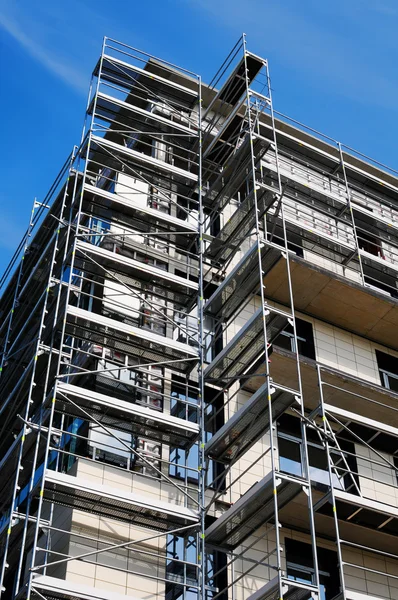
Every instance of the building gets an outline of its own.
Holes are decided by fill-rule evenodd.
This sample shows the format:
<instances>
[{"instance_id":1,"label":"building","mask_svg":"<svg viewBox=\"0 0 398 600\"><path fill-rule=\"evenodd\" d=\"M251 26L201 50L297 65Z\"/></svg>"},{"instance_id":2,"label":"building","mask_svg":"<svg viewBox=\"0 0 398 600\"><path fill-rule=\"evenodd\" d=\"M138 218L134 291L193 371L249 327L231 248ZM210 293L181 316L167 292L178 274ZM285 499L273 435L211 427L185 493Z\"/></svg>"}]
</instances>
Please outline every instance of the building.
<instances>
[{"instance_id":1,"label":"building","mask_svg":"<svg viewBox=\"0 0 398 600\"><path fill-rule=\"evenodd\" d=\"M398 458L398 287L398 173L273 111L268 62L249 52L242 37L208 86L196 75L108 38L94 72L81 144L73 150L43 202L35 203L27 232L2 279L1 315L0 490L1 588L4 598L111 600L213 600L398 599Z\"/></svg>"}]
</instances>

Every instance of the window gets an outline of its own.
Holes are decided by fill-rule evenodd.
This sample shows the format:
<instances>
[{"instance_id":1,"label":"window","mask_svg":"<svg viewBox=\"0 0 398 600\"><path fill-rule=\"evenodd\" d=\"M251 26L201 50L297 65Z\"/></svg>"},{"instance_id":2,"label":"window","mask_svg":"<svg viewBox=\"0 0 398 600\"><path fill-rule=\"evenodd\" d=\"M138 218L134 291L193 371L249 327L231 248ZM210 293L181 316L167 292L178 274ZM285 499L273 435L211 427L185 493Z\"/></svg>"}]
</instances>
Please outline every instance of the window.
<instances>
[{"instance_id":1,"label":"window","mask_svg":"<svg viewBox=\"0 0 398 600\"><path fill-rule=\"evenodd\" d=\"M134 326L139 325L141 316L140 312L142 304L139 293L132 294L124 284L109 279L105 279L103 289L103 305L102 314L113 319L130 324Z\"/></svg>"},{"instance_id":2,"label":"window","mask_svg":"<svg viewBox=\"0 0 398 600\"><path fill-rule=\"evenodd\" d=\"M163 213L168 214L170 213L170 201L169 194L162 190L161 191L151 185L150 189L149 202L149 206Z\"/></svg>"},{"instance_id":3,"label":"window","mask_svg":"<svg viewBox=\"0 0 398 600\"><path fill-rule=\"evenodd\" d=\"M288 538L285 538L285 543L287 574L287 577L292 580L304 583L315 584L312 549L311 545ZM339 594L340 590L340 584L337 553L323 548L317 548L318 567L320 579L320 596L321 600L331 600ZM311 597L309 593L308 598Z\"/></svg>"},{"instance_id":4,"label":"window","mask_svg":"<svg viewBox=\"0 0 398 600\"><path fill-rule=\"evenodd\" d=\"M197 384L177 376L173 376L171 395L171 414L178 417L198 423L199 413L199 405ZM198 444L194 444L188 451L177 448L170 448L170 464L169 475L181 479L186 479L193 484L198 482L198 473L199 455ZM216 389L206 385L205 392L206 411L205 418L206 438L210 439L213 433L224 425L224 401L223 394ZM215 484L221 491L225 486L223 475L225 466L210 460L207 472L207 484L211 485L216 480Z\"/></svg>"},{"instance_id":5,"label":"window","mask_svg":"<svg viewBox=\"0 0 398 600\"><path fill-rule=\"evenodd\" d=\"M380 240L374 235L369 232L357 228L357 232L358 244L359 248L372 255L383 258L384 256Z\"/></svg>"},{"instance_id":6,"label":"window","mask_svg":"<svg viewBox=\"0 0 398 600\"><path fill-rule=\"evenodd\" d=\"M87 456L87 440L89 429L89 423L80 418L76 418L65 415L63 424L60 413L56 413L54 420L55 427L64 429L60 440L54 437L50 440L53 447L59 447L63 452L52 451L49 459L49 468L57 470L61 472L67 473L75 462L78 456Z\"/></svg>"},{"instance_id":7,"label":"window","mask_svg":"<svg viewBox=\"0 0 398 600\"><path fill-rule=\"evenodd\" d=\"M141 454L143 458L139 456L134 455L133 471L154 477L160 477L159 471L161 466L160 460L161 456L161 444L155 441L139 437L135 438L135 450ZM157 470L150 468L152 464Z\"/></svg>"},{"instance_id":8,"label":"window","mask_svg":"<svg viewBox=\"0 0 398 600\"><path fill-rule=\"evenodd\" d=\"M195 307L188 315L184 312L176 311L174 313L174 322L176 325L174 332L174 336L176 340L194 347L198 347L198 323L197 310Z\"/></svg>"},{"instance_id":9,"label":"window","mask_svg":"<svg viewBox=\"0 0 398 600\"><path fill-rule=\"evenodd\" d=\"M195 600L198 596L198 592L194 587L190 588L190 584L196 587L198 575L196 566L198 551L196 547L198 536L188 535L184 537L175 535L168 535L166 545L166 600ZM206 575L206 588L205 599L210 600L216 596L220 600L228 600L228 594L227 587L228 583L227 568L227 557L225 553L216 550L206 553L207 563L205 567ZM207 515L205 526L209 527L216 518Z\"/></svg>"},{"instance_id":10,"label":"window","mask_svg":"<svg viewBox=\"0 0 398 600\"><path fill-rule=\"evenodd\" d=\"M141 309L142 317L142 328L153 331L155 333L164 336L166 335L166 303L158 297L146 294L145 299L142 303Z\"/></svg>"},{"instance_id":11,"label":"window","mask_svg":"<svg viewBox=\"0 0 398 600\"><path fill-rule=\"evenodd\" d=\"M214 596L219 600L228 600L228 582L227 555L223 552L214 550L207 553L207 564L206 568L207 580L206 600L211 600ZM208 515L207 514L205 526L207 529L217 518Z\"/></svg>"},{"instance_id":12,"label":"window","mask_svg":"<svg viewBox=\"0 0 398 600\"><path fill-rule=\"evenodd\" d=\"M387 354L380 351L376 349L376 355L381 381L381 385L386 388L398 393L398 358Z\"/></svg>"},{"instance_id":13,"label":"window","mask_svg":"<svg viewBox=\"0 0 398 600\"><path fill-rule=\"evenodd\" d=\"M312 324L306 321L296 318L296 329L299 354L308 358L315 360L315 348ZM293 327L289 324L274 341L275 346L295 352L296 351Z\"/></svg>"},{"instance_id":14,"label":"window","mask_svg":"<svg viewBox=\"0 0 398 600\"><path fill-rule=\"evenodd\" d=\"M172 535L168 534L166 544L166 585L165 596L166 600L183 600L187 599L192 600L197 598L197 590L193 588L189 585L197 587L197 580L198 576L196 564L197 560L197 550L196 546L197 540L197 536L190 535L182 536Z\"/></svg>"},{"instance_id":15,"label":"window","mask_svg":"<svg viewBox=\"0 0 398 600\"><path fill-rule=\"evenodd\" d=\"M300 419L284 413L278 420L277 427L279 462L279 467L280 471L300 477L305 475L303 468L302 443ZM326 452L319 439L318 434L307 429L307 447L310 476L310 481L329 486L330 482L327 458ZM344 464L341 464L341 473L334 468L332 475L334 488L343 489L347 488L344 476L346 468ZM336 456L335 461L337 467L338 458Z\"/></svg>"},{"instance_id":16,"label":"window","mask_svg":"<svg viewBox=\"0 0 398 600\"><path fill-rule=\"evenodd\" d=\"M155 440L151 440L135 435L128 425L123 429L117 429L107 425L106 430L97 423L56 413L54 422L57 427L61 428L63 432L61 438L54 435L51 443L55 448L59 448L61 452L55 449L50 452L49 468L62 472L68 472L78 457L85 457L102 463L156 477L160 477L152 466L159 470L161 457L161 444ZM138 456L137 452L143 456Z\"/></svg>"},{"instance_id":17,"label":"window","mask_svg":"<svg viewBox=\"0 0 398 600\"><path fill-rule=\"evenodd\" d=\"M300 257L304 257L303 245L302 236L298 235L293 232L289 231L288 234L288 241L287 246L289 250L293 251L296 255ZM276 226L274 234L267 232L267 239L280 246L284 249L285 247L285 243L283 235L283 231L281 227Z\"/></svg>"},{"instance_id":18,"label":"window","mask_svg":"<svg viewBox=\"0 0 398 600\"><path fill-rule=\"evenodd\" d=\"M398 487L398 456L394 455L393 458L393 463L395 467L396 470L395 471L396 484Z\"/></svg>"},{"instance_id":19,"label":"window","mask_svg":"<svg viewBox=\"0 0 398 600\"><path fill-rule=\"evenodd\" d=\"M91 456L94 460L108 464L128 469L131 469L134 462L135 456L132 451L127 448L132 447L134 442L132 433L107 427L109 433L95 423L90 423L88 437L88 445Z\"/></svg>"},{"instance_id":20,"label":"window","mask_svg":"<svg viewBox=\"0 0 398 600\"><path fill-rule=\"evenodd\" d=\"M173 376L171 391L171 415L197 423L199 418L198 409L199 411L198 390L197 382L192 381L186 381L183 377ZM169 474L174 477L194 483L198 482L198 446L196 444L187 451L177 448L170 448L170 461Z\"/></svg>"},{"instance_id":21,"label":"window","mask_svg":"<svg viewBox=\"0 0 398 600\"><path fill-rule=\"evenodd\" d=\"M99 218L95 217L91 217L89 223L89 230L90 234L87 238L87 241L95 245L100 245L104 238L104 234L110 231L110 223ZM93 233L99 234L94 236Z\"/></svg>"},{"instance_id":22,"label":"window","mask_svg":"<svg viewBox=\"0 0 398 600\"><path fill-rule=\"evenodd\" d=\"M136 403L145 406L161 411L163 410L163 369L154 365L149 365L149 366L133 372L136 389L135 393Z\"/></svg>"},{"instance_id":23,"label":"window","mask_svg":"<svg viewBox=\"0 0 398 600\"><path fill-rule=\"evenodd\" d=\"M98 348L104 358L98 360L97 369L104 369L104 372L99 372L95 377L95 391L111 395L125 401L136 403L159 411L163 411L163 369L155 365L150 365L146 367L140 367L136 359L114 350L98 346Z\"/></svg>"},{"instance_id":24,"label":"window","mask_svg":"<svg viewBox=\"0 0 398 600\"><path fill-rule=\"evenodd\" d=\"M109 433L105 431L98 425L91 423L89 429L89 452L94 460L154 477L159 477L159 473L151 468L151 464L159 470L160 468L161 444L158 442L135 436L130 432L122 431L107 427ZM131 447L142 455L141 457L127 447Z\"/></svg>"}]
</instances>

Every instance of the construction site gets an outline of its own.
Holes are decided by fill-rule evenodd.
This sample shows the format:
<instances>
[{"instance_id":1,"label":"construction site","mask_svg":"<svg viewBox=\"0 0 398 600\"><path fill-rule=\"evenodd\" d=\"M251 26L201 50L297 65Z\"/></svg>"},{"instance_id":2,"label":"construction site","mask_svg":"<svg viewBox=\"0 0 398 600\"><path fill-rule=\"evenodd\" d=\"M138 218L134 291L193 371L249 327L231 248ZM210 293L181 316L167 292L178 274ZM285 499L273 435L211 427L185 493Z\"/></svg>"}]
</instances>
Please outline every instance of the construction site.
<instances>
[{"instance_id":1,"label":"construction site","mask_svg":"<svg viewBox=\"0 0 398 600\"><path fill-rule=\"evenodd\" d=\"M398 172L278 112L274 107L268 61L251 52L243 34L209 83L202 82L201 76L107 37L91 79L83 132L45 197L34 203L25 234L0 282L0 591L2 600L398 600Z\"/></svg>"}]
</instances>

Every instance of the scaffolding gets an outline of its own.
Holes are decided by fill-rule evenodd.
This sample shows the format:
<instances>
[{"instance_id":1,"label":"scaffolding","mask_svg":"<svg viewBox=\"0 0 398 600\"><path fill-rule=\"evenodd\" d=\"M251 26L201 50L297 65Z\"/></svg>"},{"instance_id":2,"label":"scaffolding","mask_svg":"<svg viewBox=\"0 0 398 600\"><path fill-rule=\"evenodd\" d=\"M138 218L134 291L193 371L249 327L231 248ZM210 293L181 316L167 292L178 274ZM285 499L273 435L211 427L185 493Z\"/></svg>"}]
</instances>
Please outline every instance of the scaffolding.
<instances>
[{"instance_id":1,"label":"scaffolding","mask_svg":"<svg viewBox=\"0 0 398 600\"><path fill-rule=\"evenodd\" d=\"M201 438L203 413L200 402L177 401L169 385L173 373L198 396L203 361L199 334L200 306L197 301L201 286L201 143L201 78L106 37L92 80L81 142L63 168L45 202L39 208L44 218L33 215L22 245L23 256L3 296L2 381L2 441L10 447L2 461L3 472L9 476L13 486L2 489L2 591L11 596L71 597L77 592L59 575L75 557L72 551L72 540L91 546L89 535L58 527L56 517L61 507L134 525L142 538L119 545L137 559L153 560L155 554L141 548L145 541L177 535L198 537L203 509L198 486L190 486L187 465L181 481L169 476L170 462L158 452L160 443L184 453ZM144 494L126 490L122 493L109 484L92 482L82 467L92 462L135 471L162 485L163 500L149 501ZM89 556L101 556L114 550L115 543L103 541ZM168 571L185 569L185 560L163 559ZM190 568L204 569L197 555ZM5 283L18 259L18 253L5 277ZM68 536L68 544L57 543L62 536ZM167 580L165 573L156 580Z\"/></svg>"},{"instance_id":2,"label":"scaffolding","mask_svg":"<svg viewBox=\"0 0 398 600\"><path fill-rule=\"evenodd\" d=\"M378 469L398 470L382 449L396 453L398 394L301 355L296 312L314 316L396 350L398 237L398 174L274 110L268 61L250 52L242 35L208 86L197 75L110 38L104 38L101 56L93 72L80 147L74 148L42 203L35 200L27 231L2 279L1 327L0 475L9 484L0 490L1 593L7 598L99 598L103 600L134 598L134 586L155 586L153 595L170 599L305 600L324 596L318 548L324 543L336 547L339 579L337 598L360 600L365 597L346 583L353 570L393 581L398 575L352 562L347 551L355 549L389 561L398 559L393 545L398 525L398 508L367 493L366 479L376 483ZM288 414L299 422L300 473L283 469L278 448L279 420ZM308 578L293 577L288 571L284 542L286 531L304 532L312 553ZM119 593L75 582L68 576L75 564L125 577L125 592ZM309 453L316 439L327 462L327 479L315 481ZM346 441L367 449L355 468ZM276 343L287 328L290 332L290 351Z\"/></svg>"}]
</instances>

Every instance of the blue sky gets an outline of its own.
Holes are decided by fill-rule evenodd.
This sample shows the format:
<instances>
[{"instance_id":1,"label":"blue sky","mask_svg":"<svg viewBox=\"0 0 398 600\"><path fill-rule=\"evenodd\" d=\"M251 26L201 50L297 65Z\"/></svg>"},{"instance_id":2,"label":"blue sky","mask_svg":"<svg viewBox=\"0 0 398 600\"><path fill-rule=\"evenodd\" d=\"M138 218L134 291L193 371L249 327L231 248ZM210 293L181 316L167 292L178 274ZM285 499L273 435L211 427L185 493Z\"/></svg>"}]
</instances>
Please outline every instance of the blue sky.
<instances>
[{"instance_id":1,"label":"blue sky","mask_svg":"<svg viewBox=\"0 0 398 600\"><path fill-rule=\"evenodd\" d=\"M232 0L152 0L148 2L133 0L0 0L0 57L1 79L0 101L3 118L1 151L2 185L0 191L0 272L5 268L26 226L34 197L42 199L74 143L79 141L90 75L100 51L103 34L113 37L201 74L205 82L210 79L240 34L246 32L250 50L269 59L275 108L397 169L398 75L396 66L398 59L398 0Z\"/></svg>"}]
</instances>

